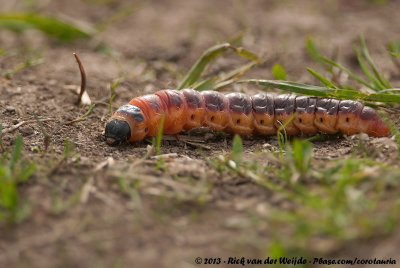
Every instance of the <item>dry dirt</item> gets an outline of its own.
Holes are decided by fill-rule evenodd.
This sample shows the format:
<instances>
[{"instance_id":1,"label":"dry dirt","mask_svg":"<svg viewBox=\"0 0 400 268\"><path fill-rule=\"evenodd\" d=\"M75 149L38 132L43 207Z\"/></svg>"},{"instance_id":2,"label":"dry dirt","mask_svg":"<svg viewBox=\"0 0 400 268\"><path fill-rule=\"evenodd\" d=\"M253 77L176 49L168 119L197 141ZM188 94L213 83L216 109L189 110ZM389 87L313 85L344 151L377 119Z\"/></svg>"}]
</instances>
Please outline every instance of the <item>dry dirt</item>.
<instances>
[{"instance_id":1,"label":"dry dirt","mask_svg":"<svg viewBox=\"0 0 400 268\"><path fill-rule=\"evenodd\" d=\"M184 74L205 49L219 42L223 42L243 33L243 46L263 56L264 62L245 77L272 79L271 67L279 62L288 73L288 80L318 84L307 72L306 67L322 70L307 54L305 43L307 37L313 37L324 55L331 56L337 50L340 62L360 73L352 48L361 33L366 37L371 53L380 68L393 84L399 83L399 72L384 51L388 42L398 39L400 32L399 1L391 1L384 5L372 4L368 1L265 1L132 1L58 0L54 1L38 1L40 13L54 16L87 26L93 27L123 8L134 7L134 13L112 23L94 39L70 45L61 44L35 31L29 31L19 35L5 31L0 32L0 48L15 54L0 58L0 72L2 76L29 56L42 55L44 63L15 72L11 78L0 80L0 120L5 130L23 121L31 121L2 137L5 148L11 148L16 135L23 135L25 156L39 159L43 165L49 167L53 158L61 159L64 149L64 141L68 138L74 146L74 154L54 170L42 170L20 188L23 197L28 199L31 206L31 217L21 224L0 227L0 266L5 267L195 267L194 257L224 257L228 256L265 257L269 239L280 226L252 225L252 214L263 213L265 203L280 205L274 194L238 176L219 174L207 164L204 157L215 157L231 151L231 137L213 137L205 142L212 150L203 152L181 141L163 141L162 154L173 154L165 160L165 169L156 169L157 160L153 159L138 162L147 152L148 142L111 148L105 144L103 136L104 127L109 117L107 104L110 97L109 85L114 79L121 78L113 105L114 110L134 97L166 88L175 88ZM359 242L352 246L331 249L321 253L330 256L358 256L371 257L399 256L396 250L400 237L396 235L390 238ZM85 114L87 107L75 105L76 93L70 90L71 85L79 86L80 77L72 52L79 54L87 72L88 82L87 89L91 98L97 105L87 120L70 126L64 124ZM358 143L358 138L344 138L338 140L314 142L314 153L319 162L347 156ZM44 137L33 115L50 119L42 122L51 137L51 146L54 150L41 159L34 147L44 150ZM261 150L266 143L277 146L276 137L254 137L243 142L247 153ZM210 67L209 72L225 70L242 62L236 55L227 54ZM137 180L141 182L140 190L124 194L118 183L123 183L121 169L128 181ZM17 1L0 0L2 12L24 9L22 4ZM389 139L371 139L367 140L375 148L390 143ZM251 94L261 89L245 86L241 88L235 86L225 91L245 90ZM387 153L379 156L382 161L392 161L391 155ZM72 206L57 210L57 201ZM103 53L105 46L109 53Z\"/></svg>"}]
</instances>

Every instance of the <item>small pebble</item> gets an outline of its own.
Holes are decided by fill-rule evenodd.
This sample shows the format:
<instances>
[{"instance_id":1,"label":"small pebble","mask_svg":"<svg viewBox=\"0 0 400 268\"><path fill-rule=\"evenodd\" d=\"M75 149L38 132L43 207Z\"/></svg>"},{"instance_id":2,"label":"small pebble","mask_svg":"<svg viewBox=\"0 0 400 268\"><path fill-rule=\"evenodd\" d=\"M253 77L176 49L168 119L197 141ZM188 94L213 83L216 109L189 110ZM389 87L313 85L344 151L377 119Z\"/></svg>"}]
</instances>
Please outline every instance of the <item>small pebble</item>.
<instances>
[{"instance_id":1,"label":"small pebble","mask_svg":"<svg viewBox=\"0 0 400 268\"><path fill-rule=\"evenodd\" d=\"M35 75L31 74L29 76L28 74L25 78L28 82L32 83L36 81L37 79L37 77Z\"/></svg>"},{"instance_id":2,"label":"small pebble","mask_svg":"<svg viewBox=\"0 0 400 268\"><path fill-rule=\"evenodd\" d=\"M22 136L29 136L33 134L34 132L34 131L31 127L27 126L24 126L20 128L19 131L20 132Z\"/></svg>"},{"instance_id":3,"label":"small pebble","mask_svg":"<svg viewBox=\"0 0 400 268\"><path fill-rule=\"evenodd\" d=\"M369 136L368 135L364 133L359 133L361 134L358 134L360 140L364 141L368 141L369 140Z\"/></svg>"},{"instance_id":4,"label":"small pebble","mask_svg":"<svg viewBox=\"0 0 400 268\"><path fill-rule=\"evenodd\" d=\"M215 138L215 134L213 133L206 133L204 137L204 138L206 141L211 140Z\"/></svg>"},{"instance_id":5,"label":"small pebble","mask_svg":"<svg viewBox=\"0 0 400 268\"><path fill-rule=\"evenodd\" d=\"M236 163L232 160L229 160L228 162L229 166L233 169L236 169L237 167Z\"/></svg>"},{"instance_id":6,"label":"small pebble","mask_svg":"<svg viewBox=\"0 0 400 268\"><path fill-rule=\"evenodd\" d=\"M271 144L267 143L266 143L262 145L262 148L265 150L267 150L271 152L275 151L275 149Z\"/></svg>"},{"instance_id":7,"label":"small pebble","mask_svg":"<svg viewBox=\"0 0 400 268\"><path fill-rule=\"evenodd\" d=\"M48 81L48 85L53 86L57 85L58 81L57 83L57 80L51 79L49 80ZM44 89L47 90L47 88Z\"/></svg>"},{"instance_id":8,"label":"small pebble","mask_svg":"<svg viewBox=\"0 0 400 268\"><path fill-rule=\"evenodd\" d=\"M6 106L6 112L10 113L15 114L15 110L16 111L14 107L12 106Z\"/></svg>"}]
</instances>

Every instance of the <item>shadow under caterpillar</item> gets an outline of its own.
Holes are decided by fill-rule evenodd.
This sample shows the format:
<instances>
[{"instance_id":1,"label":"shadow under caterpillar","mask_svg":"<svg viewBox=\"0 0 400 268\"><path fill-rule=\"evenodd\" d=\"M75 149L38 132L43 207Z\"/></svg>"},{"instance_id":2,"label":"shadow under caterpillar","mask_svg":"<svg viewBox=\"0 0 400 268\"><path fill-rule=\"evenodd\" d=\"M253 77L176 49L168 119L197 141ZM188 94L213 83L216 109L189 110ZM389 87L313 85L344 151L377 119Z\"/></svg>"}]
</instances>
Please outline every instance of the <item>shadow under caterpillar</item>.
<instances>
[{"instance_id":1,"label":"shadow under caterpillar","mask_svg":"<svg viewBox=\"0 0 400 268\"><path fill-rule=\"evenodd\" d=\"M266 93L261 93L250 97L241 93L224 94L214 91L206 91L200 92L190 89L182 90L162 90L152 94L138 97L133 99L127 104L119 108L112 116L106 126L105 133L106 142L110 145L116 145L126 141L133 142L140 141L147 137L156 137L160 127L162 118L165 114L163 133L171 135L177 134L181 131L203 126L208 126L215 130L245 136L253 134L266 135L275 135L282 124L287 123L295 113L294 118L285 126L285 130L288 135L306 134L311 135L320 132L331 134L339 132L350 135L358 133L365 133L371 136L380 137L389 135L390 129L377 114L375 110L357 101L299 96L291 94L277 95Z\"/></svg>"}]
</instances>

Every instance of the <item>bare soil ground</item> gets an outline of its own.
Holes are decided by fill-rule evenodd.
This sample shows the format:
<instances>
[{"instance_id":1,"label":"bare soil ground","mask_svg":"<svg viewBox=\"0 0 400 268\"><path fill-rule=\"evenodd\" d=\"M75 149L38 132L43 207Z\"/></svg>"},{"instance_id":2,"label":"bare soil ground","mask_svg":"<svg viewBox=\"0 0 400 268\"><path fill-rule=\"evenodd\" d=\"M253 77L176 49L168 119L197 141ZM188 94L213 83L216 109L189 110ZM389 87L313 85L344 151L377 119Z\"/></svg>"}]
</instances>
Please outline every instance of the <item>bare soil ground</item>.
<instances>
[{"instance_id":1,"label":"bare soil ground","mask_svg":"<svg viewBox=\"0 0 400 268\"><path fill-rule=\"evenodd\" d=\"M269 242L274 233L286 231L261 221L268 212L266 205L285 208L285 201L270 191L239 176L215 171L204 159L222 156L231 150L232 137L196 137L212 150L201 151L181 141L170 140L162 142L162 153L171 155L165 158L163 168L157 168L158 159L151 158L141 161L150 143L146 142L109 148L104 142L103 131L108 118L109 85L115 79L121 79L113 105L114 110L134 97L177 86L182 77L206 48L233 38L243 32L243 46L262 56L265 62L249 73L246 77L272 79L271 67L278 62L288 72L288 80L318 84L307 72L305 67L320 68L308 55L305 46L307 37L312 37L325 55L330 56L338 51L340 62L360 72L352 48L361 33L366 37L370 51L378 66L394 85L399 82L399 72L383 51L387 43L398 38L400 33L399 1L390 1L383 5L362 1L205 1L97 1L39 1L39 12L87 25L97 25L123 8L134 8L132 14L109 24L105 30L94 39L70 45L61 44L33 30L19 35L5 31L0 32L0 48L14 53L0 59L0 71L2 75L30 57L40 54L45 63L14 72L10 79L0 79L0 120L5 130L23 121L30 121L14 131L4 134L2 140L5 148L12 148L16 135L23 135L25 157L38 159L43 168L26 183L20 186L21 196L30 202L31 217L17 225L0 226L0 266L5 267L193 267L195 257L244 257L265 258ZM352 241L348 244L321 244L310 245L319 256L344 257L398 257L399 232L392 236ZM343 137L338 140L314 142L314 159L323 164L335 159L347 157L359 143L359 137ZM87 107L75 105L76 93L68 89L81 83L73 52L79 54L87 72L88 82L87 90L96 107L87 120L70 126L64 124L85 114ZM367 138L366 143L378 152L377 158L383 162L397 164L390 138ZM244 141L245 153L250 153L277 146L276 137L252 137ZM243 62L232 54L227 54L210 67L209 73L223 70ZM44 137L33 115L50 119L42 122L51 137L50 151L42 158L35 148L44 149ZM75 146L72 156L60 164L66 138ZM3 12L20 10L24 7L15 0L0 4ZM250 95L261 89L244 85L224 90L229 91L246 90ZM141 186L124 188L124 182L131 186L136 183ZM394 123L399 123L394 114Z\"/></svg>"}]
</instances>

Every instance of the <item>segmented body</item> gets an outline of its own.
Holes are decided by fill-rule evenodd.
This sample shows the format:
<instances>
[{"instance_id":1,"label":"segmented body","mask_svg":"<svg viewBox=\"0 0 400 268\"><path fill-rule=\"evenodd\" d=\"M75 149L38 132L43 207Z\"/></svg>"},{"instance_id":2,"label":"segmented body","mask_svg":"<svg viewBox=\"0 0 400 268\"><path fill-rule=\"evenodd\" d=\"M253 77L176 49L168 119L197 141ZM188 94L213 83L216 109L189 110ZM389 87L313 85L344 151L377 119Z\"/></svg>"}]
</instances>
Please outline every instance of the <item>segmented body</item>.
<instances>
[{"instance_id":1,"label":"segmented body","mask_svg":"<svg viewBox=\"0 0 400 268\"><path fill-rule=\"evenodd\" d=\"M156 93L135 98L117 110L111 118L127 122L130 129L129 141L139 141L148 136L152 137L156 136L160 127L162 118L165 114L163 134L177 134L181 131L203 126L209 126L214 130L246 136L253 134L274 135L281 126L292 119L285 127L287 135L297 135L302 133L310 135L320 132L332 134L339 132L350 135L363 132L373 136L389 136L389 129L377 114L375 110L356 101L300 96L289 94L277 95L262 93L250 97L241 93L232 93L225 95L215 91L206 91L200 92L189 89L179 90L163 90Z\"/></svg>"}]
</instances>

